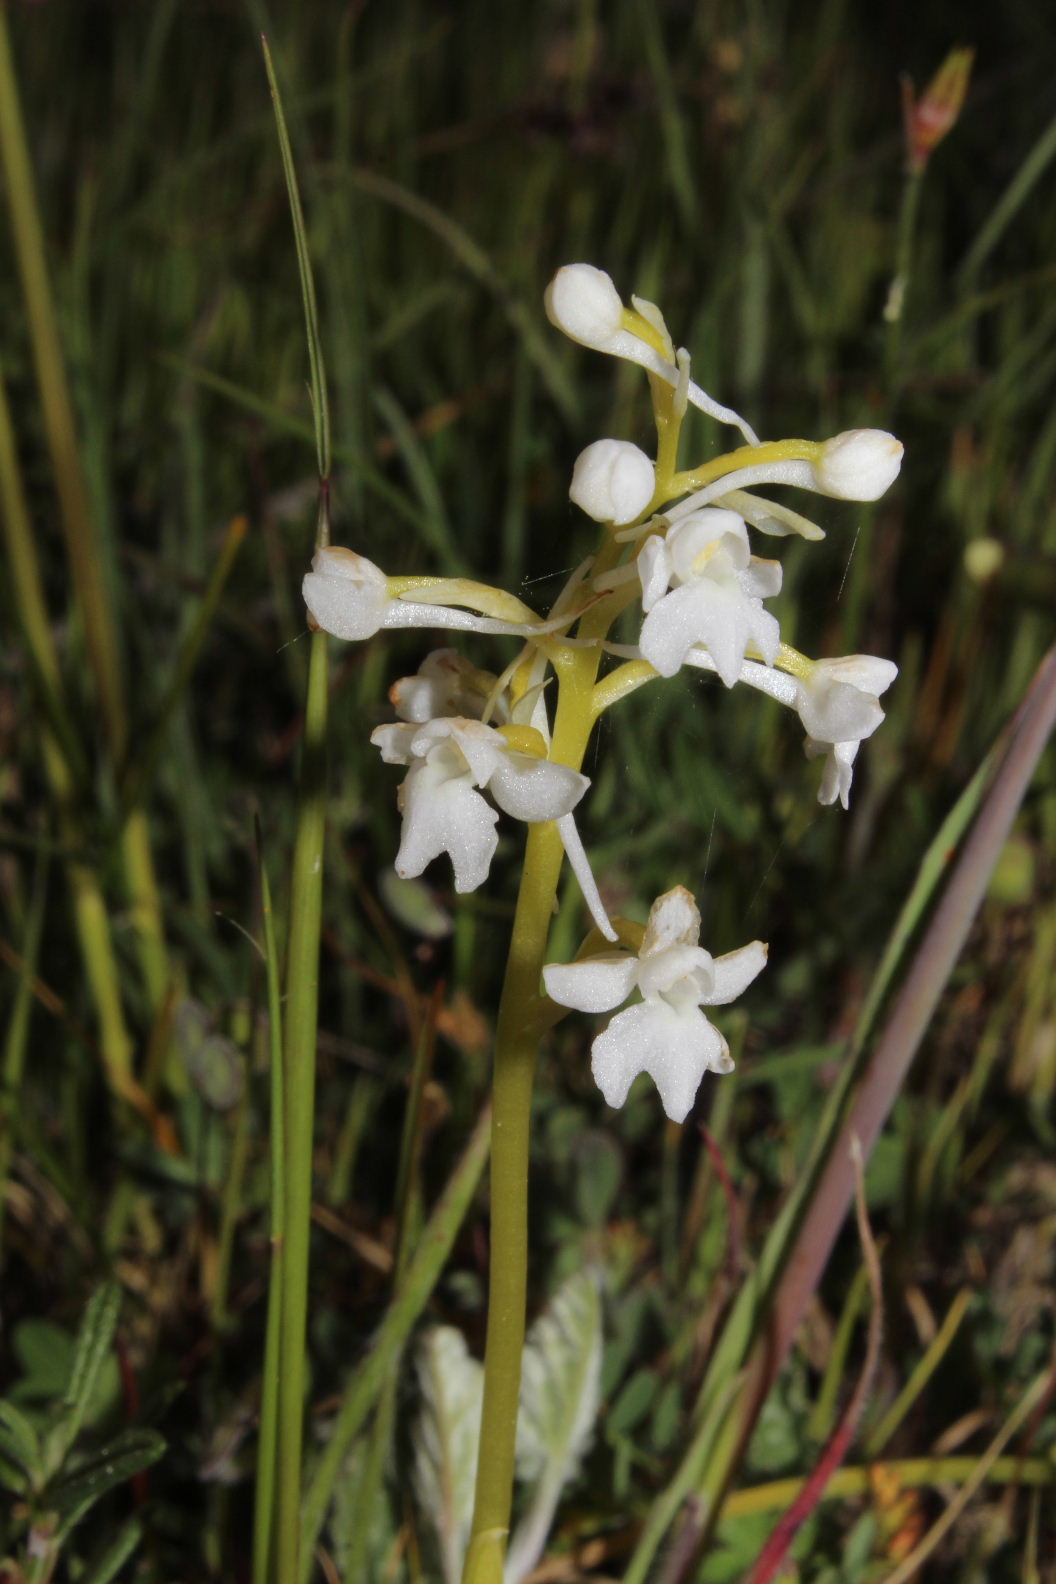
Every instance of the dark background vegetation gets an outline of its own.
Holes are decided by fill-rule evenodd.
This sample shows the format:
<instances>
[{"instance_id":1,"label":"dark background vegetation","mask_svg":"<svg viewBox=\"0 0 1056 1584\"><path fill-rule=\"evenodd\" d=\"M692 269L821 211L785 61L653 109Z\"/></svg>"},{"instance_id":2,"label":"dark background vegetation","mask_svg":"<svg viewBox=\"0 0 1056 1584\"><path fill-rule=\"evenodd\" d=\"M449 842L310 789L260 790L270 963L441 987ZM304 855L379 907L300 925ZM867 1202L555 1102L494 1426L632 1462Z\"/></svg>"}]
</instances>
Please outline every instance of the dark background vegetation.
<instances>
[{"instance_id":1,"label":"dark background vegetation","mask_svg":"<svg viewBox=\"0 0 1056 1584\"><path fill-rule=\"evenodd\" d=\"M392 572L468 571L542 602L589 545L565 492L575 453L602 433L650 442L642 376L562 342L542 318L541 291L559 263L587 258L662 307L700 382L769 437L881 425L906 441L903 479L877 509L822 501L823 545L783 542L782 631L809 654L885 653L901 665L884 728L862 751L850 812L818 808L798 729L769 702L687 678L633 697L600 734L585 832L613 905L633 916L676 881L700 894L709 948L769 938L772 967L725 1025L739 1073L701 1092L737 1194L737 1258L749 1260L790 1181L886 937L930 838L1021 696L1053 629L1056 322L1054 175L1042 167L991 236L985 228L1056 112L1052 23L1042 6L707 4L245 4L45 0L7 6L108 589L120 623L135 742L150 732L229 520L245 513L250 530L145 794L174 973L175 1050L153 1090L180 1143L174 1157L107 1100L59 862L51 864L26 1071L4 1104L10 1151L3 1233L3 1372L28 1404L55 1390L45 1364L111 1264L124 1284L123 1383L106 1412L147 1415L171 1446L149 1477L150 1536L137 1578L242 1577L267 1269L267 1116L254 814L283 920L306 653L299 587L315 525L303 322L288 210L257 34L269 32L284 90L310 227L335 421L334 534ZM875 1415L891 1402L959 1289L971 1289L966 1320L887 1450L980 1449L1052 1348L1055 786L1050 752L868 1179L876 1232L884 1234L888 1333ZM395 903L384 878L397 838L394 777L366 744L390 683L422 658L419 633L334 650L331 819L322 987L311 1401L326 1408L387 1300L394 1160L410 1066L407 997L445 987L424 1138L423 1200L433 1200L487 1091L488 1045L522 840L509 828L488 890L455 903L443 863L428 878L452 931L432 940L414 926L425 890ZM533 1302L587 1258L610 1270L607 1408L564 1535L632 1524L662 1485L731 1276L728 1213L696 1128L667 1131L645 1085L619 1115L606 1111L589 1078L587 1019L568 1020L543 1058L538 1109ZM69 695L93 762L88 854L110 901L139 1073L158 1053L114 860L113 770L102 753L66 568L16 274L0 236L0 349ZM39 755L40 726L12 599L2 588L0 842L1 1015L11 1016L37 855L57 842ZM926 172L900 347L893 351L882 319L905 181L898 74L923 84L956 42L978 51L967 108ZM859 1253L848 1234L764 1428L747 1481L812 1466L809 1412ZM1031 1578L1027 1514L996 1491L946 1544L936 1579ZM431 1310L481 1344L484 1205L471 1215ZM858 1573L828 1572L869 1501L826 1509L802 1577L882 1577L894 1553L882 1520ZM984 536L1001 542L1005 562L986 588L966 576L965 547ZM556 950L574 950L583 926L572 895L557 921ZM686 454L712 455L727 439L696 419ZM125 1489L96 1511L96 1537L133 1499ZM416 1523L396 1477L393 1526ZM474 652L499 668L506 651L485 638ZM620 1540L596 1564L618 1577Z\"/></svg>"}]
</instances>

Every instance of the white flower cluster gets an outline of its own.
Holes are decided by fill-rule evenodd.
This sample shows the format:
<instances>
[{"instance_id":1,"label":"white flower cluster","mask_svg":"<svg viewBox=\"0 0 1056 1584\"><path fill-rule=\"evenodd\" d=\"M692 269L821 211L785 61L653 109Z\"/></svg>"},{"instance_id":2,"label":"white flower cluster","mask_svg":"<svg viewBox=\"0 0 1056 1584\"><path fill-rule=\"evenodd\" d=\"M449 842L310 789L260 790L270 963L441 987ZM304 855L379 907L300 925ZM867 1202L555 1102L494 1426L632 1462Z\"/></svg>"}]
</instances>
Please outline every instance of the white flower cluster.
<instances>
[{"instance_id":1,"label":"white flower cluster","mask_svg":"<svg viewBox=\"0 0 1056 1584\"><path fill-rule=\"evenodd\" d=\"M384 628L419 626L517 637L524 642L521 658L502 679L478 670L451 649L436 650L390 693L399 720L371 733L385 761L408 768L397 796L403 827L395 869L415 877L440 853L450 856L458 892L482 885L497 848L499 811L531 824L554 822L597 928L611 943L624 939L608 918L572 816L590 783L577 767L555 758L543 692L547 664L586 646L628 662L624 688L617 669L597 685L614 699L655 677L672 677L685 665L715 672L728 689L743 681L784 702L801 718L807 756L825 756L818 800L847 806L857 748L884 719L878 700L897 674L893 663L870 655L811 661L782 642L778 618L763 604L781 591L781 565L752 553L748 526L769 535L823 539L822 529L785 505L753 493L762 486L790 485L842 500L876 501L901 468L902 446L883 430L853 429L824 442L760 442L744 418L710 398L689 378L689 354L675 349L658 308L635 297L627 309L608 275L588 264L559 269L545 296L550 321L582 345L637 363L649 372L658 418L676 429L688 405L740 430L746 444L694 472L678 473L627 441L605 438L588 445L575 464L569 498L607 531L604 570L579 567L547 620L501 591L459 579L390 577L361 555L339 548L319 549L303 587L311 623L343 639L366 639ZM615 1015L593 1044L593 1072L609 1104L622 1104L637 1073L650 1073L669 1117L684 1120L705 1071L724 1072L732 1065L725 1042L700 1009L734 1000L764 967L767 948L758 941L716 959L699 945L700 915L690 893L679 886L654 901L637 955L623 949L544 969L545 989L554 1004L594 1012L612 1011L637 991L641 999ZM642 611L637 644L613 644L596 624L569 636L581 616L607 600L614 617L633 603Z\"/></svg>"}]
</instances>

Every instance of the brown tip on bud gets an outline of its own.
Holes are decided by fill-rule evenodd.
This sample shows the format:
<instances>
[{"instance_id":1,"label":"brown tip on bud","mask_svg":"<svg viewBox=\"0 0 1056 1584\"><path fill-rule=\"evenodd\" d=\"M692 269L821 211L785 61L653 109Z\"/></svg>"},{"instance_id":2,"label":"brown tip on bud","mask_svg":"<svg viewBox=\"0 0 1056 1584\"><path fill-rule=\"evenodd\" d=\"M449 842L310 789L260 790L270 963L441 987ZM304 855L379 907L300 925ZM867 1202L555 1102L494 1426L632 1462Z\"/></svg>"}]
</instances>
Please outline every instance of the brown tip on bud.
<instances>
[{"instance_id":1,"label":"brown tip on bud","mask_svg":"<svg viewBox=\"0 0 1056 1584\"><path fill-rule=\"evenodd\" d=\"M958 120L966 97L974 56L973 48L959 47L951 51L917 100L911 79L904 75L901 81L904 126L910 170L914 175L922 172L935 148L950 131Z\"/></svg>"}]
</instances>

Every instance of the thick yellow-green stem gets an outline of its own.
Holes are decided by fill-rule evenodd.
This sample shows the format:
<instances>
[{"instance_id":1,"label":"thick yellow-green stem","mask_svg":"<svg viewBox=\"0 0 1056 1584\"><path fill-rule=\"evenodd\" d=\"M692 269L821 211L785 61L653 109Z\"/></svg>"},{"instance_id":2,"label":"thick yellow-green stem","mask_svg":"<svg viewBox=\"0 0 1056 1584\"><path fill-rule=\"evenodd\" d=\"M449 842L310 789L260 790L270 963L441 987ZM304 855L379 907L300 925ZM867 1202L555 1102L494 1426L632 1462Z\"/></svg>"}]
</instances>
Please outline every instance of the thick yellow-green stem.
<instances>
[{"instance_id":1,"label":"thick yellow-green stem","mask_svg":"<svg viewBox=\"0 0 1056 1584\"><path fill-rule=\"evenodd\" d=\"M463 1573L463 1584L501 1584L511 1513L521 1361L526 1321L528 1182L531 1098L538 1041L550 1022L540 984L563 853L556 825L543 823L530 829L497 1027L494 1064L491 1187L491 1245L488 1318L480 1444L472 1533ZM586 647L562 647L558 639L548 651L558 673L558 696L550 755L551 760L579 770L597 713L616 697L656 675L643 661L623 668L627 675L612 688L597 687L602 641L631 596L629 584L586 607L576 634ZM654 380L653 395L658 434L656 489L649 511L674 496L746 465L815 456L815 444L797 441L742 448L688 473L676 472L680 418L671 389ZM636 530L607 537L591 569L594 580L613 570L627 551L622 541Z\"/></svg>"},{"instance_id":2,"label":"thick yellow-green stem","mask_svg":"<svg viewBox=\"0 0 1056 1584\"><path fill-rule=\"evenodd\" d=\"M521 1362L526 1320L528 1181L531 1100L537 1047L545 1023L539 986L563 855L557 826L547 822L530 828L497 1026L493 1086L490 1267L483 1403L473 1528L463 1576L466 1584L501 1584L511 1510ZM559 692L550 758L577 769L582 763L594 719L593 692L601 657L600 647L565 651L558 664ZM615 603L606 613L604 601L583 619L580 636L600 638L612 617ZM619 547L610 540L597 559L596 572L604 571L619 558Z\"/></svg>"}]
</instances>

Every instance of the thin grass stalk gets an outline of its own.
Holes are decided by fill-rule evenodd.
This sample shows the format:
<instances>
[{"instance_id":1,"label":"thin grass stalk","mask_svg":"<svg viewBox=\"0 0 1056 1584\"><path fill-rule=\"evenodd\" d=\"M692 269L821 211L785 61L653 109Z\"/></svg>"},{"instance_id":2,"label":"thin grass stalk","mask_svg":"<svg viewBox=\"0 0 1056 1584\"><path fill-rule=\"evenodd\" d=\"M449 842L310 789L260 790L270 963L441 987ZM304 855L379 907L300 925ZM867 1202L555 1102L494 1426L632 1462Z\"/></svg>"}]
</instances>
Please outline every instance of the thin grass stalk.
<instances>
[{"instance_id":1,"label":"thin grass stalk","mask_svg":"<svg viewBox=\"0 0 1056 1584\"><path fill-rule=\"evenodd\" d=\"M277 1463L278 1399L281 1364L282 1295L284 1288L285 1146L285 1094L282 1035L282 1007L279 962L270 884L264 862L258 819L257 844L267 990L270 1093L270 1213L269 1217L270 1259L265 1347L262 1375L260 1419L255 1490L253 1550L253 1584L268 1584L275 1533L275 1492Z\"/></svg>"},{"instance_id":2,"label":"thin grass stalk","mask_svg":"<svg viewBox=\"0 0 1056 1584\"><path fill-rule=\"evenodd\" d=\"M1027 201L1032 191L1056 155L1056 115L1047 125L1017 170L970 247L957 272L957 283L962 290L969 288L1007 228Z\"/></svg>"},{"instance_id":3,"label":"thin grass stalk","mask_svg":"<svg viewBox=\"0 0 1056 1584\"><path fill-rule=\"evenodd\" d=\"M84 623L86 646L113 766L120 768L127 747L128 729L116 628L103 579L103 560L83 474L73 410L51 288L35 186L22 117L4 6L0 6L0 162L4 172L11 224L55 484L78 605ZM163 926L146 821L142 816L126 823L121 844L126 883L135 924L140 965L152 1009L159 1010L169 978Z\"/></svg>"},{"instance_id":4,"label":"thin grass stalk","mask_svg":"<svg viewBox=\"0 0 1056 1584\"><path fill-rule=\"evenodd\" d=\"M3 365L0 363L0 520L3 524L9 579L8 596L23 638L34 681L45 718L73 778L82 784L87 778L82 747L75 732L63 688L63 680L45 600L37 548L22 477Z\"/></svg>"},{"instance_id":5,"label":"thin grass stalk","mask_svg":"<svg viewBox=\"0 0 1056 1584\"><path fill-rule=\"evenodd\" d=\"M46 428L72 572L85 629L88 654L109 745L117 760L123 753L128 730L116 637L102 575L102 563L82 473L73 410L52 296L45 247L10 46L5 6L0 9L0 156L6 181L7 200Z\"/></svg>"},{"instance_id":6,"label":"thin grass stalk","mask_svg":"<svg viewBox=\"0 0 1056 1584\"><path fill-rule=\"evenodd\" d=\"M312 1176L315 1068L323 861L327 799L326 754L328 687L327 636L319 632L311 638L305 729L299 780L299 801L292 871L284 1030L284 1098L286 1165L282 1287L282 1334L278 1408L278 1441L276 1579L284 1581L296 1578L300 1543L301 1467L306 1366L305 1360Z\"/></svg>"},{"instance_id":7,"label":"thin grass stalk","mask_svg":"<svg viewBox=\"0 0 1056 1584\"><path fill-rule=\"evenodd\" d=\"M229 1135L227 1168L222 1196L212 1300L210 1308L210 1323L214 1333L220 1333L229 1325L228 1298L234 1237L242 1207L242 1197L249 1154L250 1130L250 1093L248 1082L238 1101Z\"/></svg>"},{"instance_id":8,"label":"thin grass stalk","mask_svg":"<svg viewBox=\"0 0 1056 1584\"><path fill-rule=\"evenodd\" d=\"M976 1462L971 1473L935 1523L899 1566L882 1580L882 1584L907 1584L919 1575L921 1566L964 1511L975 1492L989 1476L1002 1450L1025 1424L1029 1418L1052 1395L1056 1366L1051 1365L1035 1378L1020 1399L999 1432Z\"/></svg>"},{"instance_id":9,"label":"thin grass stalk","mask_svg":"<svg viewBox=\"0 0 1056 1584\"><path fill-rule=\"evenodd\" d=\"M231 521L198 608L180 651L171 681L161 701L154 726L143 747L129 763L120 788L121 807L127 819L140 802L160 760L173 716L182 702L224 589L247 531L248 521L243 515Z\"/></svg>"},{"instance_id":10,"label":"thin grass stalk","mask_svg":"<svg viewBox=\"0 0 1056 1584\"><path fill-rule=\"evenodd\" d=\"M834 1473L822 1497L825 1502L869 1496L875 1489L877 1473L888 1475L900 1490L963 1486L979 1469L979 1457L966 1455L873 1461L867 1464L846 1466ZM793 1502L806 1483L806 1476L794 1476L746 1488L729 1493L722 1510L723 1520L734 1519L783 1510ZM998 1485L1047 1487L1054 1483L1052 1463L1044 1456L1025 1457L1007 1456L995 1459L985 1470L985 1481Z\"/></svg>"},{"instance_id":11,"label":"thin grass stalk","mask_svg":"<svg viewBox=\"0 0 1056 1584\"><path fill-rule=\"evenodd\" d=\"M971 1288L963 1288L954 1298L938 1332L929 1344L894 1402L863 1443L863 1453L872 1460L878 1458L925 1387L949 1349L960 1326L972 1297Z\"/></svg>"},{"instance_id":12,"label":"thin grass stalk","mask_svg":"<svg viewBox=\"0 0 1056 1584\"><path fill-rule=\"evenodd\" d=\"M819 1442L827 1436L836 1417L838 1401L847 1372L847 1363L851 1343L866 1293L868 1282L868 1269L863 1263L859 1268L849 1289L832 1342L829 1346L825 1369L807 1427L808 1438Z\"/></svg>"},{"instance_id":13,"label":"thin grass stalk","mask_svg":"<svg viewBox=\"0 0 1056 1584\"><path fill-rule=\"evenodd\" d=\"M3 1228L7 1186L13 1152L14 1128L27 1053L33 994L33 985L43 929L49 860L46 851L38 854L24 927L19 976L4 1043L0 1097L0 1271L3 1267Z\"/></svg>"},{"instance_id":14,"label":"thin grass stalk","mask_svg":"<svg viewBox=\"0 0 1056 1584\"><path fill-rule=\"evenodd\" d=\"M423 1100L435 1048L436 1022L442 999L442 985L438 985L430 1003L429 1014L419 1028L402 1133L395 1188L396 1235L393 1286L398 1293L406 1272L417 1202L423 1114ZM375 1413L367 1444L365 1459L357 1482L355 1520L351 1525L351 1541L344 1571L351 1580L364 1576L370 1532L370 1516L381 1495L386 1461L392 1440L396 1414L400 1354L395 1353Z\"/></svg>"},{"instance_id":15,"label":"thin grass stalk","mask_svg":"<svg viewBox=\"0 0 1056 1584\"><path fill-rule=\"evenodd\" d=\"M903 325L907 300L912 280L914 245L925 168L909 167L906 174L897 224L895 270L884 312L886 324L885 347L885 366L890 388L896 390L900 382Z\"/></svg>"},{"instance_id":16,"label":"thin grass stalk","mask_svg":"<svg viewBox=\"0 0 1056 1584\"><path fill-rule=\"evenodd\" d=\"M286 1161L283 1239L280 1364L277 1411L276 1529L272 1577L284 1584L297 1579L301 1546L301 1474L306 1366L307 1309L312 1182L316 1036L327 792L328 638L318 631L311 639L293 864L287 950L283 1064ZM281 98L267 41L263 40L264 60L272 98L295 239L308 345L319 486L316 547L329 544L330 425L322 347L304 217Z\"/></svg>"},{"instance_id":17,"label":"thin grass stalk","mask_svg":"<svg viewBox=\"0 0 1056 1584\"><path fill-rule=\"evenodd\" d=\"M59 712L68 719L62 688L61 672L46 611L36 545L19 465L5 382L0 373L0 508L17 612L38 673L52 689ZM68 858L66 869L78 938L90 995L96 1011L102 1060L111 1086L120 1093L130 1076L132 1047L123 1012L118 966L114 955L107 909L96 876L89 865L80 856ZM76 785L70 762L48 725L40 733L45 772L55 804L60 841L69 853L80 854L83 846L76 810Z\"/></svg>"},{"instance_id":18,"label":"thin grass stalk","mask_svg":"<svg viewBox=\"0 0 1056 1584\"><path fill-rule=\"evenodd\" d=\"M348 1385L328 1441L309 1484L304 1501L304 1528L300 1575L302 1583L308 1578L312 1555L347 1454L383 1388L391 1360L398 1354L428 1301L479 1184L490 1146L492 1117L490 1105L481 1114L461 1158L422 1231L408 1265L405 1280L381 1322L370 1351Z\"/></svg>"}]
</instances>

